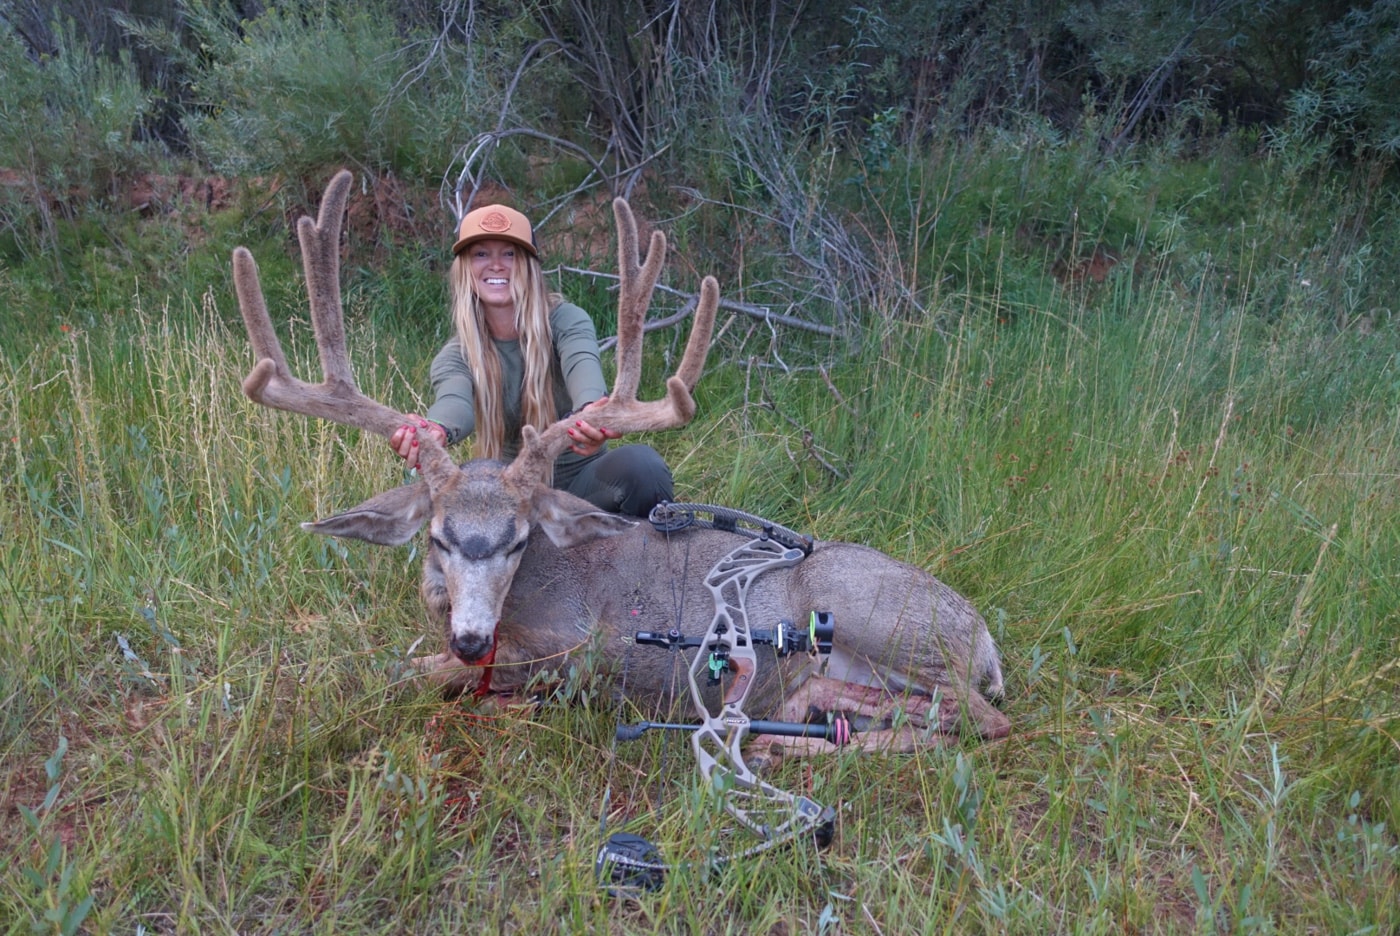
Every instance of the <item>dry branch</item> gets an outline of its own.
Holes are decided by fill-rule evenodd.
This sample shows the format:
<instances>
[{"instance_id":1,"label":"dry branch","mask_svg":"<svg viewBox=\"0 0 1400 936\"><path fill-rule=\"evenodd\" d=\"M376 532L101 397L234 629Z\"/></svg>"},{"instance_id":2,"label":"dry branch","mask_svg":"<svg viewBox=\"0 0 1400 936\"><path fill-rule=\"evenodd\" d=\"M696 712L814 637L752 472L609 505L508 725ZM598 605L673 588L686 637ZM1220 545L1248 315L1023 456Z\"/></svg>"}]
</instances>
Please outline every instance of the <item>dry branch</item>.
<instances>
[{"instance_id":1,"label":"dry branch","mask_svg":"<svg viewBox=\"0 0 1400 936\"><path fill-rule=\"evenodd\" d=\"M839 337L843 334L839 329L781 313L774 312L770 307L754 305L720 298L719 309L739 313L763 322L810 332L829 337ZM647 324L647 330L666 327L684 318L695 299L695 295L659 283L655 288L672 295L686 297L687 306L673 316ZM618 275L588 269L565 266L560 266L550 272L564 272L616 281Z\"/></svg>"}]
</instances>

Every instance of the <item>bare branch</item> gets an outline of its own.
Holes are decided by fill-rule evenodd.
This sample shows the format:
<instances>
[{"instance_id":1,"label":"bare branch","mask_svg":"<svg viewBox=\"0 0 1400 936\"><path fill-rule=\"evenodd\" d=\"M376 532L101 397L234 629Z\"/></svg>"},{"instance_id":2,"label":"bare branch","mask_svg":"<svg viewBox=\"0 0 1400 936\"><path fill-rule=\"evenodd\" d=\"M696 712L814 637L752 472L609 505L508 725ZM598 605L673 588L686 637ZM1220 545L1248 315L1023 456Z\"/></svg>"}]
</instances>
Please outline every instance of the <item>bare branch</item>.
<instances>
[{"instance_id":1,"label":"bare branch","mask_svg":"<svg viewBox=\"0 0 1400 936\"><path fill-rule=\"evenodd\" d=\"M780 410L768 392L767 381L761 377L760 382L760 399L756 405L776 415L798 432L805 455L838 480L846 481L846 474L825 457L819 450L814 433L810 429ZM790 459L794 464L800 464L801 460L787 447L785 439L784 444Z\"/></svg>"},{"instance_id":2,"label":"bare branch","mask_svg":"<svg viewBox=\"0 0 1400 936\"><path fill-rule=\"evenodd\" d=\"M691 296L689 300L676 312L666 317L645 322L642 328L643 334L667 328L682 322L693 313L698 303L698 296ZM604 352L615 346L618 341L617 336L611 336L599 341L599 352Z\"/></svg>"},{"instance_id":3,"label":"bare branch","mask_svg":"<svg viewBox=\"0 0 1400 936\"><path fill-rule=\"evenodd\" d=\"M376 116L398 103L414 85L425 77L435 61L446 56L453 34L460 32L462 46L470 58L475 31L476 8L474 0L466 0L465 21L459 24L459 13L464 0L443 0L441 7L441 17L442 27L434 37L409 43L393 53L393 57L404 56L413 49L425 45L429 47L419 61L402 74L391 88L385 99L376 109Z\"/></svg>"},{"instance_id":4,"label":"bare branch","mask_svg":"<svg viewBox=\"0 0 1400 936\"><path fill-rule=\"evenodd\" d=\"M773 311L770 307L754 305L720 298L719 309L742 314L760 321L832 337L839 337L844 333L839 329ZM555 273L564 272L616 281L619 277L615 274L568 266L559 266L548 272ZM695 295L658 283L655 288L670 295L687 297L688 302L694 302ZM649 325L647 330L666 326L658 323L653 326ZM670 324L669 320L660 320Z\"/></svg>"}]
</instances>

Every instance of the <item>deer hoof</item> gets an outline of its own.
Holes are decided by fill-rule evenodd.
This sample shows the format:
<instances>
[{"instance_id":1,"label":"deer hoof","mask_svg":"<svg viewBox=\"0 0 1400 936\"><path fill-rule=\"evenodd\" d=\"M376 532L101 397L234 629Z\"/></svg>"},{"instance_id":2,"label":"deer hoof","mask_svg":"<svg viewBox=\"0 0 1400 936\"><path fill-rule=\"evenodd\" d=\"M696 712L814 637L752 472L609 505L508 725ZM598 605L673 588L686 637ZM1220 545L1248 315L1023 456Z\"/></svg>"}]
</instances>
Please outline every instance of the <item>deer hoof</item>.
<instances>
[{"instance_id":1,"label":"deer hoof","mask_svg":"<svg viewBox=\"0 0 1400 936\"><path fill-rule=\"evenodd\" d=\"M785 751L782 744L779 740L775 739L765 747L756 746L754 752L745 754L745 762L749 769L756 775L771 775L776 772L783 762Z\"/></svg>"}]
</instances>

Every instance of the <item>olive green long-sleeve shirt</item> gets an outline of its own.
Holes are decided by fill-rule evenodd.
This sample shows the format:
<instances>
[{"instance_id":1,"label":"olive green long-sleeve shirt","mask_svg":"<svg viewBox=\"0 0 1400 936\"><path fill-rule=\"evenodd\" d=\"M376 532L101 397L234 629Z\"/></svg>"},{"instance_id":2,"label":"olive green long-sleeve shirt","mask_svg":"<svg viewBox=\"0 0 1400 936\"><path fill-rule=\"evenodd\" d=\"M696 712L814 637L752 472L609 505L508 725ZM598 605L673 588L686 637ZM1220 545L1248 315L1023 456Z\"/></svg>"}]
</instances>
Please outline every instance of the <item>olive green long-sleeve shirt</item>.
<instances>
[{"instance_id":1,"label":"olive green long-sleeve shirt","mask_svg":"<svg viewBox=\"0 0 1400 936\"><path fill-rule=\"evenodd\" d=\"M608 392L601 365L595 328L584 310L566 301L550 312L549 323L555 351L553 380L556 412L562 416L604 396ZM456 338L451 339L435 357L430 372L435 398L425 417L444 426L450 446L469 436L475 430L474 379ZM500 341L491 339L502 361L505 429L504 457L512 459L519 449L524 366L519 340ZM568 450L556 460L554 485L563 488L595 454L584 459Z\"/></svg>"}]
</instances>

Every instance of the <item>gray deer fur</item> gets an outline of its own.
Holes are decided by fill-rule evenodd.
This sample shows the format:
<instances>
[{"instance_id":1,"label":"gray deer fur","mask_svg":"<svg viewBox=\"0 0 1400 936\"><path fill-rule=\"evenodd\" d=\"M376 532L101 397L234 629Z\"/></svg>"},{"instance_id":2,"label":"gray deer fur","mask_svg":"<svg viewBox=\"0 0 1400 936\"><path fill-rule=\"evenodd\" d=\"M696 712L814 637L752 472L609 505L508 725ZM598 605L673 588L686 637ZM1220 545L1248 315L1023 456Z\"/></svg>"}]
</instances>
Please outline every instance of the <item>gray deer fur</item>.
<instances>
[{"instance_id":1,"label":"gray deer fur","mask_svg":"<svg viewBox=\"0 0 1400 936\"><path fill-rule=\"evenodd\" d=\"M670 710L688 666L666 650L631 645L639 630L704 634L715 610L703 580L714 562L745 541L743 534L696 528L665 534L631 518L605 513L547 483L554 458L569 446L566 419L540 432L525 428L520 455L510 465L480 459L458 465L430 438L422 439L421 482L388 490L341 514L302 526L310 531L386 545L406 543L427 523L429 537L421 590L430 617L445 630L445 651L413 661L418 669L438 683L461 687L479 677L497 691L521 690L539 671L562 671L570 661L586 661L647 712ZM805 720L813 710L845 710L865 719L855 742L868 749L906 750L966 727L985 738L1007 735L1010 721L981 694L1001 695L1003 681L996 647L982 617L965 598L923 570L861 545L822 541L797 565L760 574L748 592L746 613L756 627L806 619L811 610L832 612L835 622L832 656L823 662L798 654L781 659L760 651L761 669L749 704L750 716ZM388 438L406 417L357 390L346 351L338 278L340 228L352 177L343 170L329 184L316 222L304 217L298 223L312 316L326 380L314 386L291 376L269 319L252 255L242 247L233 254L235 285L257 362L243 385L246 395L263 405L331 420ZM644 317L666 252L664 234L653 232L644 262L639 262L636 222L626 201L616 199L620 268L617 378L604 410L590 410L590 421L625 433L679 428L694 416L693 389L703 370L718 303L718 285L706 276L686 351L662 401L637 401ZM781 739L784 749L804 753L829 747L825 741Z\"/></svg>"}]
</instances>

